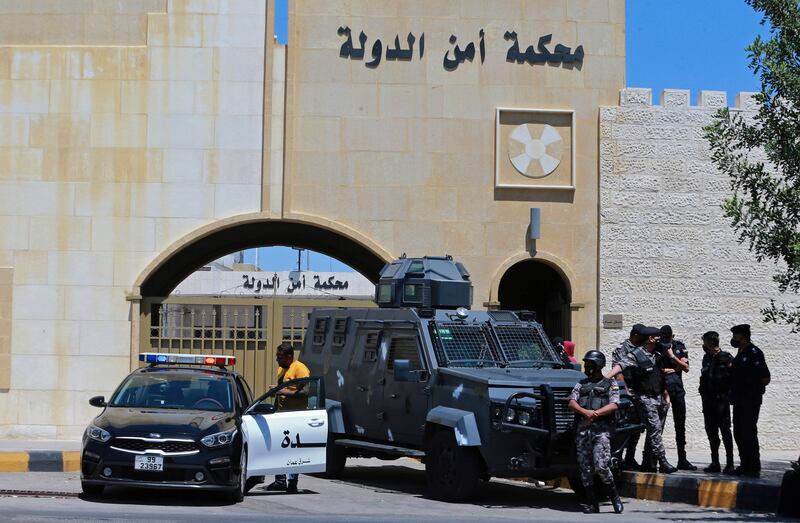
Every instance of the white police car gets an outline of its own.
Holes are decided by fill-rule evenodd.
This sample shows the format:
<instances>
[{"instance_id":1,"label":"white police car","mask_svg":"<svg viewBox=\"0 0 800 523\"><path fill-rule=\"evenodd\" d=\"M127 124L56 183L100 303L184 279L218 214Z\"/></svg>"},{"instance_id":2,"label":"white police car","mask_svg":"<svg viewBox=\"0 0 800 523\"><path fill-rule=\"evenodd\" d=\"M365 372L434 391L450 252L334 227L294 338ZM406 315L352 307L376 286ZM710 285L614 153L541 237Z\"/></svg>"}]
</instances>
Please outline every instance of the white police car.
<instances>
[{"instance_id":1,"label":"white police car","mask_svg":"<svg viewBox=\"0 0 800 523\"><path fill-rule=\"evenodd\" d=\"M235 358L227 356L144 353L138 358L149 365L134 371L124 379L108 401L102 396L90 398L90 404L103 409L84 432L81 459L81 481L84 494L100 495L106 486L166 488L221 491L233 501L240 501L248 490L272 474L325 472L328 427L323 380L317 376L285 382L253 400L248 384L240 375L225 367L235 364ZM287 386L299 391L289 403L281 393Z\"/></svg>"}]
</instances>

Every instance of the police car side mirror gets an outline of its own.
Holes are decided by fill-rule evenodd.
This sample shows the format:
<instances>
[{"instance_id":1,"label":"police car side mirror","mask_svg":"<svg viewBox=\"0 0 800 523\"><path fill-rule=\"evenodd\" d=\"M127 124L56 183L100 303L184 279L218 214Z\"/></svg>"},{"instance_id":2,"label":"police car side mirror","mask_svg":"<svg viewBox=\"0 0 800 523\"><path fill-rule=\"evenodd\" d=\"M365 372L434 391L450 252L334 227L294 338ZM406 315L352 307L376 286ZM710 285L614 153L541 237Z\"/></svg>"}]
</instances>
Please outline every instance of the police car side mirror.
<instances>
[{"instance_id":1,"label":"police car side mirror","mask_svg":"<svg viewBox=\"0 0 800 523\"><path fill-rule=\"evenodd\" d=\"M268 403L260 403L255 405L249 410L248 414L254 414L258 415L263 414L271 414L277 411L276 406Z\"/></svg>"},{"instance_id":2,"label":"police car side mirror","mask_svg":"<svg viewBox=\"0 0 800 523\"><path fill-rule=\"evenodd\" d=\"M96 396L89 399L89 404L92 406L101 408L106 406L107 405L105 401L104 396Z\"/></svg>"},{"instance_id":3,"label":"police car side mirror","mask_svg":"<svg viewBox=\"0 0 800 523\"><path fill-rule=\"evenodd\" d=\"M568 365L570 365L570 368L577 371L581 371L581 364L576 362L572 362Z\"/></svg>"}]
</instances>

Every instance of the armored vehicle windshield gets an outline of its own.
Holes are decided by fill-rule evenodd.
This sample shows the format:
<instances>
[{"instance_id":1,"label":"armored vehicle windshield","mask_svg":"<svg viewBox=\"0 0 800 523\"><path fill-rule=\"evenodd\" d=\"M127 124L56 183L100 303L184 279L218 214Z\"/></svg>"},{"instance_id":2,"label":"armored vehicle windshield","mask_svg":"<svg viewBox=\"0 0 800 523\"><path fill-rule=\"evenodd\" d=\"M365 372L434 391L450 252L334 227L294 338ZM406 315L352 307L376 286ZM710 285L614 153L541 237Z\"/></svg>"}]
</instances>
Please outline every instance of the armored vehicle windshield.
<instances>
[{"instance_id":1,"label":"armored vehicle windshield","mask_svg":"<svg viewBox=\"0 0 800 523\"><path fill-rule=\"evenodd\" d=\"M445 367L525 367L560 366L561 362L538 324L519 322L514 323L446 321L433 320L429 324L430 333L435 345L435 351L439 365Z\"/></svg>"}]
</instances>

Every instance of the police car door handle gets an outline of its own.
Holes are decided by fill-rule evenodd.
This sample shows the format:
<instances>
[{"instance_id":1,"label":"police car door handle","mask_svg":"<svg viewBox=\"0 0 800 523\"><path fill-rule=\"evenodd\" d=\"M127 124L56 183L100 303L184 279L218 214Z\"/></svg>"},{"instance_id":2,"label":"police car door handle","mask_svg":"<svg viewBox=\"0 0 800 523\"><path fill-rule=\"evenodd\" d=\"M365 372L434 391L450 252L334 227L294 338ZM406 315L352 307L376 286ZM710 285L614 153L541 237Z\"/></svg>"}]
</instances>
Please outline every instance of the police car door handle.
<instances>
[{"instance_id":1,"label":"police car door handle","mask_svg":"<svg viewBox=\"0 0 800 523\"><path fill-rule=\"evenodd\" d=\"M313 418L309 420L308 419L307 424L312 427L319 427L323 425L324 425L324 420L323 420L319 418Z\"/></svg>"}]
</instances>

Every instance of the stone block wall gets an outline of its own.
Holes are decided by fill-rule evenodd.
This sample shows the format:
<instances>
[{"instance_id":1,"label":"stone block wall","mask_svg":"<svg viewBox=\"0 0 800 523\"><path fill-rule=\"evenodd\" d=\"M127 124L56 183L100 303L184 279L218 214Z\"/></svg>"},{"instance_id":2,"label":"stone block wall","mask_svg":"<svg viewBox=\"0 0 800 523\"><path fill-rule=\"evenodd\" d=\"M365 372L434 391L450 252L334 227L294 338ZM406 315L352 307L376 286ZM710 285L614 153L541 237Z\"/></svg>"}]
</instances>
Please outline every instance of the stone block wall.
<instances>
[{"instance_id":1,"label":"stone block wall","mask_svg":"<svg viewBox=\"0 0 800 523\"><path fill-rule=\"evenodd\" d=\"M162 251L190 231L221 218L261 210L261 180L266 2L257 0L0 0L0 279L5 266L14 269L10 296L0 280L0 437L57 438L77 436L96 412L86 403L91 394L110 394L130 368L131 306L125 299L139 273ZM11 306L11 330L5 330L6 305ZM10 360L10 384L3 380ZM75 31L63 32L67 18ZM7 32L8 24L27 29Z\"/></svg>"},{"instance_id":2,"label":"stone block wall","mask_svg":"<svg viewBox=\"0 0 800 523\"><path fill-rule=\"evenodd\" d=\"M739 244L719 205L730 192L729 178L714 168L702 130L717 109L728 105L726 92L701 91L694 107L688 90L664 90L659 105L651 105L651 89L626 89L620 93L620 107L603 107L600 111L600 348L610 357L612 349L627 337L631 325L638 322L658 327L667 323L690 350L691 370L684 378L688 407L687 436L690 448L707 448L697 387L702 353L700 337L707 330L719 331L723 348L735 352L728 344L732 324L749 323L752 327L754 343L764 350L773 378L767 391L759 425L762 447L773 449L796 449L800 447L799 404L791 400L800 389L797 384L800 375L791 361L798 339L786 326L763 323L759 310L779 295L771 277L775 269L771 263L758 263L744 245ZM602 328L603 314L623 314L623 330ZM750 93L739 93L735 109L752 113L756 106ZM674 429L670 420L665 431L667 443L673 443Z\"/></svg>"}]
</instances>

